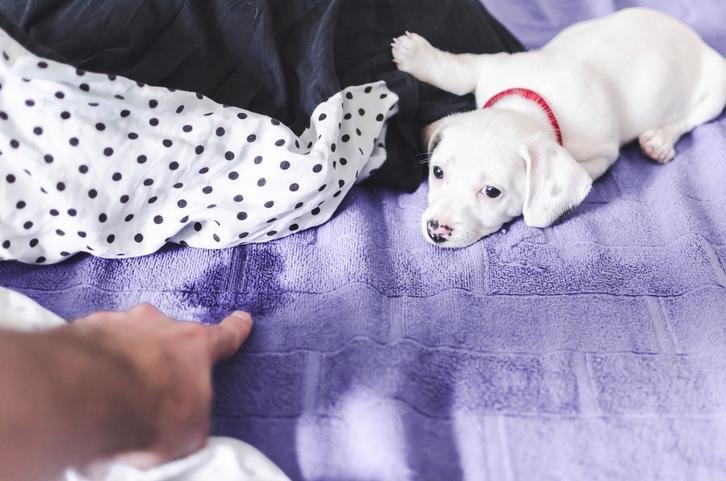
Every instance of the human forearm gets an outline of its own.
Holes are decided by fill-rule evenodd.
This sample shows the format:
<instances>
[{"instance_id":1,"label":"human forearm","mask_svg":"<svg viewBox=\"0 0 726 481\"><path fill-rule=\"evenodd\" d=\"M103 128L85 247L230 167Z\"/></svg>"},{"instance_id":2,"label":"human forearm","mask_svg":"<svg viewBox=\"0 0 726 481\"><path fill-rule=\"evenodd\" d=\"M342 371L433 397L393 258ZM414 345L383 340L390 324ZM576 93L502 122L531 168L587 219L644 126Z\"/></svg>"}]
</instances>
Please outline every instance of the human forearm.
<instances>
[{"instance_id":1,"label":"human forearm","mask_svg":"<svg viewBox=\"0 0 726 481\"><path fill-rule=\"evenodd\" d=\"M50 479L66 466L80 463L129 449L137 449L151 443L153 433L145 432L143 421L138 423L141 400L135 400L133 395L140 393L132 369L108 353L96 349L70 329L63 328L41 333L29 334L0 331L0 413L0 479L11 481L24 479L35 480Z\"/></svg>"}]
</instances>

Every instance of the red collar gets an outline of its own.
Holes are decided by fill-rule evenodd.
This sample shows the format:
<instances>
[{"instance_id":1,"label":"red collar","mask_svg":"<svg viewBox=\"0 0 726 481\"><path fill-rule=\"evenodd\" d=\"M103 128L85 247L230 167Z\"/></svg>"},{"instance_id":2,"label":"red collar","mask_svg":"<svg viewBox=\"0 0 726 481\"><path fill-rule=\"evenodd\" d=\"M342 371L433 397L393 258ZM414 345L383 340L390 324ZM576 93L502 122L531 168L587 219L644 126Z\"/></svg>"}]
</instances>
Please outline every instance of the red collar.
<instances>
[{"instance_id":1,"label":"red collar","mask_svg":"<svg viewBox=\"0 0 726 481\"><path fill-rule=\"evenodd\" d=\"M544 98L536 92L525 88L511 88L498 93L488 100L483 107L484 109L491 107L503 98L508 96L517 95L534 102L545 112L557 138L557 142L562 146L563 142L560 126L554 113L550 106Z\"/></svg>"}]
</instances>

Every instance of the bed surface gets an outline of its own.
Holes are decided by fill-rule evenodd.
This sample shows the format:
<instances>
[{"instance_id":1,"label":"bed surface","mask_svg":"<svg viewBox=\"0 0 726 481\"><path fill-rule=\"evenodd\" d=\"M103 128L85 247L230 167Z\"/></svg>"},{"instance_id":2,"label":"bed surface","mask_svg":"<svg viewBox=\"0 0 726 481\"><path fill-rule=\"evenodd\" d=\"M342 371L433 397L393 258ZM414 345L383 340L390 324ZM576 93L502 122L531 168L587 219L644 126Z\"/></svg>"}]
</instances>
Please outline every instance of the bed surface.
<instances>
[{"instance_id":1,"label":"bed surface","mask_svg":"<svg viewBox=\"0 0 726 481\"><path fill-rule=\"evenodd\" d=\"M168 246L153 256L121 261L77 256L57 266L37 267L7 262L0 264L0 284L22 292L68 320L98 309L121 309L149 301L170 316L214 322L233 309L244 308L255 313L256 329L244 350L216 370L215 434L238 437L261 449L294 480L559 480L726 479L726 114L683 138L675 161L663 167L647 161L633 145L624 148L618 164L598 182L584 204L550 229L528 229L521 220L467 249L450 251L428 246L421 237L418 218L425 204L425 185L412 195L369 186L356 188L327 225L275 242L217 251ZM568 23L624 7L626 2L497 0L484 3L530 47L538 46ZM712 45L726 54L726 8L719 0L682 1L646 2L677 16L698 29Z\"/></svg>"}]
</instances>

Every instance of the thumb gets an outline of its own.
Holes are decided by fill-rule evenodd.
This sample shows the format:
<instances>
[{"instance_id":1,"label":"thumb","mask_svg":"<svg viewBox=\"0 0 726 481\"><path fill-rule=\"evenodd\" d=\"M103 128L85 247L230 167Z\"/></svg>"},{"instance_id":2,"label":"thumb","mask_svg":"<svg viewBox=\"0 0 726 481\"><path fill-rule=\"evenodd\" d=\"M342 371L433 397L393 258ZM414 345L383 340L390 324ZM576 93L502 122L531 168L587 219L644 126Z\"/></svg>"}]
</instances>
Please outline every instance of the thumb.
<instances>
[{"instance_id":1,"label":"thumb","mask_svg":"<svg viewBox=\"0 0 726 481\"><path fill-rule=\"evenodd\" d=\"M242 311L235 311L216 325L209 327L211 339L211 355L214 362L231 357L248 337L252 328L252 319L249 313Z\"/></svg>"}]
</instances>

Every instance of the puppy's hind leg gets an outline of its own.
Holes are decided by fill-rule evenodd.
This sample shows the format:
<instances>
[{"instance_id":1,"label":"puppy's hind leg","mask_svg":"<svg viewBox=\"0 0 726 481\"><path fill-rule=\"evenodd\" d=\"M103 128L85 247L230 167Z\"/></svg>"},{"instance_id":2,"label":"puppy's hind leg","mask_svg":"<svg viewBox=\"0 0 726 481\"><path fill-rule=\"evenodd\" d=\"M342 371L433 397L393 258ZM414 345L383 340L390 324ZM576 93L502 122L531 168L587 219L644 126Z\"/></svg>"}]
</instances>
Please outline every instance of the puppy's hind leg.
<instances>
[{"instance_id":1,"label":"puppy's hind leg","mask_svg":"<svg viewBox=\"0 0 726 481\"><path fill-rule=\"evenodd\" d=\"M442 51L432 46L426 39L415 33L406 32L405 35L395 38L391 44L394 61L399 70L410 73L419 80L457 95L463 95L473 92L476 88L481 67L479 62L481 55L467 54L454 54Z\"/></svg>"},{"instance_id":2,"label":"puppy's hind leg","mask_svg":"<svg viewBox=\"0 0 726 481\"><path fill-rule=\"evenodd\" d=\"M682 136L696 127L717 117L722 111L726 103L726 66L721 86L717 83L706 91L684 119L646 132L639 136L639 143L644 153L656 162L664 164L673 159L675 155L675 145Z\"/></svg>"}]
</instances>

